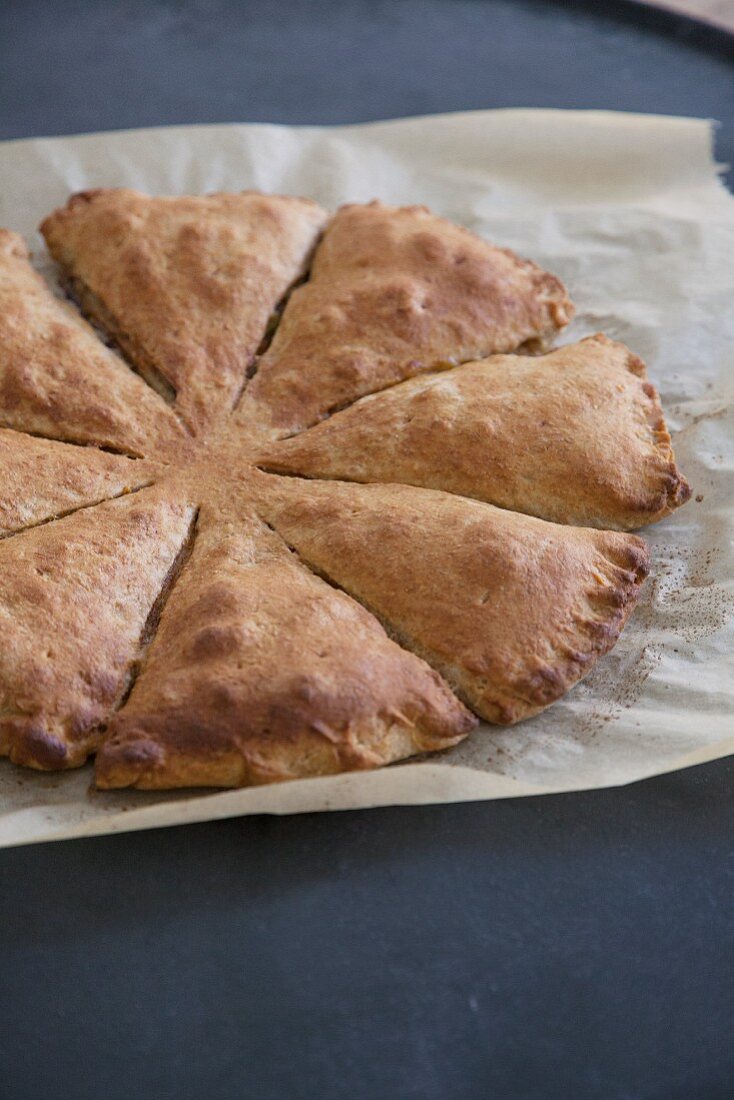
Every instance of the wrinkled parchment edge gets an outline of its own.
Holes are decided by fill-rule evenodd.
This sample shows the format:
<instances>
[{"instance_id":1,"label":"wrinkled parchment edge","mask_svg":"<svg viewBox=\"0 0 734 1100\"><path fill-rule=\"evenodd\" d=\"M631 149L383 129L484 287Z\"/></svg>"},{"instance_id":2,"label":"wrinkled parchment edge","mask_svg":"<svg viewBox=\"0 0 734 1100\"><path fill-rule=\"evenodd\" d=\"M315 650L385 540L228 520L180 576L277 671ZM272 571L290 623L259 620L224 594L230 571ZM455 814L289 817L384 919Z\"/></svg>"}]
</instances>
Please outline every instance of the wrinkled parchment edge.
<instances>
[{"instance_id":1,"label":"wrinkled parchment edge","mask_svg":"<svg viewBox=\"0 0 734 1100\"><path fill-rule=\"evenodd\" d=\"M144 796L146 803L132 809L101 813L92 805L79 811L68 805L38 805L0 815L0 846L121 832L257 813L283 814L396 805L412 805L506 798L617 786L621 783L579 781L571 775L557 775L558 782L551 787L533 786L505 776L456 765L446 767L435 761L401 764L375 772L348 773L340 776L295 781L283 785L222 792L181 792L160 796ZM472 116L504 116L517 126L525 115L567 116L572 112L503 110L372 123L330 129L336 141L355 133L382 135L389 130L399 143L401 130L432 132L453 127ZM9 151L9 147L34 143L40 148L107 138L124 145L154 136L164 147L166 139L190 135L192 140L203 133L215 138L217 131L242 129L236 123L223 126L176 127L67 138L33 139L3 143L0 152ZM715 742L625 780L624 784L719 758L734 752L734 735ZM697 138L704 146L708 180L695 179L697 188L709 181L708 199L718 208L732 201L718 174L722 169L713 162L713 123L702 124ZM579 124L605 122L609 127L625 127L634 119L674 126L691 120L656 119L652 116L617 115L612 112L573 112L579 119ZM245 129L278 132L298 129L300 133L323 134L321 127L279 127L262 124ZM29 234L29 228L22 216L17 223L3 210L0 221ZM654 208L665 209L666 196L651 192L649 203ZM677 204L686 202L684 182L674 198ZM420 769L420 790L415 784L416 769Z\"/></svg>"}]
</instances>

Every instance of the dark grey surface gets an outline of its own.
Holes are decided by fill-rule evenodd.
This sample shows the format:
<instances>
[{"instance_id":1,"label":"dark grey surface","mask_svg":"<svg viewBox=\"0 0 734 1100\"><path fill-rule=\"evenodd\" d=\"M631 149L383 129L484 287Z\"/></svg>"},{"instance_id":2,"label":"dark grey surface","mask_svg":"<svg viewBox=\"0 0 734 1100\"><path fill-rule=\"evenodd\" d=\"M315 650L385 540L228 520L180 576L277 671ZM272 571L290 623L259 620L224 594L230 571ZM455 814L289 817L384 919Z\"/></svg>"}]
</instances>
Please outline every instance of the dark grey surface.
<instances>
[{"instance_id":1,"label":"dark grey surface","mask_svg":"<svg viewBox=\"0 0 734 1100\"><path fill-rule=\"evenodd\" d=\"M157 0L0 0L0 105L0 138L177 123L239 121L334 123L484 107L533 106L608 108L734 119L733 39L679 18L621 3L550 3L527 0L216 0L180 3ZM730 126L721 138L722 159L734 161L734 136Z\"/></svg>"},{"instance_id":2,"label":"dark grey surface","mask_svg":"<svg viewBox=\"0 0 734 1100\"><path fill-rule=\"evenodd\" d=\"M0 852L0 1096L1 1100L171 1097L470 1100L491 1097L715 1098L734 1091L734 935L731 908L734 867L733 762L726 761L615 791L498 803L228 822ZM635 28L626 5L448 0L326 3L22 3L0 1L0 135L5 137L181 122L239 120L338 122L433 111L511 105L604 107L719 117L719 158L734 160L734 84L727 40L682 21L649 15Z\"/></svg>"},{"instance_id":3,"label":"dark grey surface","mask_svg":"<svg viewBox=\"0 0 734 1100\"><path fill-rule=\"evenodd\" d=\"M475 1100L496 1097L690 1098L731 1096L734 1065L731 1040L733 937L731 916L734 767L726 762L622 790L490 804L382 810L281 819L256 818L4 852L0 858L3 953L0 1010L0 1095L25 1100L128 1100L141 1097L252 1098Z\"/></svg>"}]
</instances>

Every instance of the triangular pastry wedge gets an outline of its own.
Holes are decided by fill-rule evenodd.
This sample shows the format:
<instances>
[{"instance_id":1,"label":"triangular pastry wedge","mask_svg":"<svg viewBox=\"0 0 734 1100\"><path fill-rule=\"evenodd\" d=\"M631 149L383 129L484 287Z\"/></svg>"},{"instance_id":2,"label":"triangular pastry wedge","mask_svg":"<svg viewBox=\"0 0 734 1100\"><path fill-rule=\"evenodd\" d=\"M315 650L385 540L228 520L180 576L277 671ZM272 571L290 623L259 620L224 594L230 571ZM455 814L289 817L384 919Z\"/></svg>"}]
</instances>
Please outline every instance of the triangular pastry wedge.
<instances>
[{"instance_id":1,"label":"triangular pastry wedge","mask_svg":"<svg viewBox=\"0 0 734 1100\"><path fill-rule=\"evenodd\" d=\"M598 334L540 357L496 356L440 373L414 378L383 392L367 397L306 432L278 442L263 452L260 461L272 471L363 482L396 482L444 490L557 522L629 530L660 520L689 498L690 490L676 463L656 389L647 381L644 364L623 345Z\"/></svg>"},{"instance_id":2,"label":"triangular pastry wedge","mask_svg":"<svg viewBox=\"0 0 734 1100\"><path fill-rule=\"evenodd\" d=\"M476 712L492 722L507 724L523 719L555 701L589 670L597 658L612 647L638 596L649 558L643 541L633 535L561 526L441 492L404 486L314 482L283 478L278 501L271 486L261 503L262 513L309 564L372 610L397 640L427 660Z\"/></svg>"},{"instance_id":3,"label":"triangular pastry wedge","mask_svg":"<svg viewBox=\"0 0 734 1100\"><path fill-rule=\"evenodd\" d=\"M157 635L127 703L110 722L107 739L96 759L96 782L101 787L239 786L374 767L426 750L446 748L463 738L476 722L432 669L389 639L377 621L358 604L311 573L279 538L254 517L208 526L203 512L190 558L164 610Z\"/></svg>"},{"instance_id":4,"label":"triangular pastry wedge","mask_svg":"<svg viewBox=\"0 0 734 1100\"><path fill-rule=\"evenodd\" d=\"M99 340L93 330L72 307L58 299L30 265L27 248L18 234L0 229L0 425L55 439L96 445L138 455L160 454L179 447L186 434L164 401Z\"/></svg>"},{"instance_id":5,"label":"triangular pastry wedge","mask_svg":"<svg viewBox=\"0 0 734 1100\"><path fill-rule=\"evenodd\" d=\"M272 316L291 284L303 274L327 214L312 201L250 192L192 197L150 197L127 188L81 192L43 221L41 229L53 258L60 264L85 312L107 331L141 374L171 402L192 430L200 432L232 409Z\"/></svg>"},{"instance_id":6,"label":"triangular pastry wedge","mask_svg":"<svg viewBox=\"0 0 734 1100\"><path fill-rule=\"evenodd\" d=\"M6 429L0 429L0 539L9 534L149 485L161 470L156 464L107 453L96 448L49 441Z\"/></svg>"},{"instance_id":7,"label":"triangular pastry wedge","mask_svg":"<svg viewBox=\"0 0 734 1100\"><path fill-rule=\"evenodd\" d=\"M156 607L184 545L193 519L193 508L148 489L74 513L53 523L27 530L0 542L0 755L9 755L13 761L47 771L81 765L100 739L100 726L123 697L147 639Z\"/></svg>"},{"instance_id":8,"label":"triangular pastry wedge","mask_svg":"<svg viewBox=\"0 0 734 1100\"><path fill-rule=\"evenodd\" d=\"M239 418L262 422L281 435L306 427L361 397L420 373L528 345L541 346L569 321L573 309L563 286L556 277L418 206L397 208L375 203L342 207L328 226L314 258L309 280L292 294L274 338L244 396Z\"/></svg>"}]
</instances>

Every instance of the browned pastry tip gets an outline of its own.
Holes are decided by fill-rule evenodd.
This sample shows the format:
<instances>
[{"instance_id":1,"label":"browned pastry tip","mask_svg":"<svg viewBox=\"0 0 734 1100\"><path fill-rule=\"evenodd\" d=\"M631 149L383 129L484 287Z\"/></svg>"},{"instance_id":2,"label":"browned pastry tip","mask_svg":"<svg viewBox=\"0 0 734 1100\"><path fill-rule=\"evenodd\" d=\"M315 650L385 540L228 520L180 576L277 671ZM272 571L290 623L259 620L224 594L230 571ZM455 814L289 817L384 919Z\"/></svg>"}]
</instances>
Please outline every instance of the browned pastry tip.
<instances>
[{"instance_id":1,"label":"browned pastry tip","mask_svg":"<svg viewBox=\"0 0 734 1100\"><path fill-rule=\"evenodd\" d=\"M614 645L635 603L649 566L646 544L635 535L558 525L445 493L399 485L369 485L280 479L261 508L282 536L314 568L361 601L379 617L393 637L432 665L476 712L491 722L510 724L536 713L564 694Z\"/></svg>"},{"instance_id":2,"label":"browned pastry tip","mask_svg":"<svg viewBox=\"0 0 734 1100\"><path fill-rule=\"evenodd\" d=\"M635 529L664 518L688 499L691 490L677 466L656 388L646 380L645 364L623 345L599 334L541 356L498 355L442 372L417 377L363 399L303 433L263 445L258 454L259 465L273 472L364 482L399 482L456 493L557 522L620 529Z\"/></svg>"},{"instance_id":3,"label":"browned pastry tip","mask_svg":"<svg viewBox=\"0 0 734 1100\"><path fill-rule=\"evenodd\" d=\"M96 760L96 783L102 787L135 786L148 789L196 785L243 786L375 767L421 752L450 747L465 736L476 722L437 674L418 658L400 649L368 612L305 568L278 537L252 516L237 525L201 527L190 559L166 607L143 670L125 707L110 721L109 734Z\"/></svg>"},{"instance_id":4,"label":"browned pastry tip","mask_svg":"<svg viewBox=\"0 0 734 1100\"><path fill-rule=\"evenodd\" d=\"M146 640L146 623L190 527L193 510L186 502L169 498L165 492L150 488L76 512L51 524L39 526L0 541L0 753L21 764L43 770L77 767L99 743L109 714L122 700Z\"/></svg>"},{"instance_id":5,"label":"browned pastry tip","mask_svg":"<svg viewBox=\"0 0 734 1100\"><path fill-rule=\"evenodd\" d=\"M124 453L151 457L166 455L172 447L180 454L184 435L179 422L161 400L111 351L107 349L74 309L58 299L29 262L27 249L18 236L4 230L0 239L0 426L61 440L111 448Z\"/></svg>"},{"instance_id":6,"label":"browned pastry tip","mask_svg":"<svg viewBox=\"0 0 734 1100\"><path fill-rule=\"evenodd\" d=\"M376 201L365 205L352 204L341 208L328 225L313 262L309 280L292 294L273 340L245 394L241 417L267 420L275 434L285 435L313 424L358 399L414 375L496 353L544 346L570 319L574 310L562 282L532 263L490 243L419 206L395 208Z\"/></svg>"},{"instance_id":7,"label":"browned pastry tip","mask_svg":"<svg viewBox=\"0 0 734 1100\"><path fill-rule=\"evenodd\" d=\"M83 310L111 336L140 374L172 405L194 434L211 434L236 403L272 315L293 283L303 275L327 214L311 200L249 192L175 197L151 197L128 188L83 191L44 220L39 228Z\"/></svg>"},{"instance_id":8,"label":"browned pastry tip","mask_svg":"<svg viewBox=\"0 0 734 1100\"><path fill-rule=\"evenodd\" d=\"M108 453L99 449L43 439L13 430L0 428L0 537L55 519L79 509L122 495L151 484L164 473L164 468L156 463Z\"/></svg>"}]
</instances>

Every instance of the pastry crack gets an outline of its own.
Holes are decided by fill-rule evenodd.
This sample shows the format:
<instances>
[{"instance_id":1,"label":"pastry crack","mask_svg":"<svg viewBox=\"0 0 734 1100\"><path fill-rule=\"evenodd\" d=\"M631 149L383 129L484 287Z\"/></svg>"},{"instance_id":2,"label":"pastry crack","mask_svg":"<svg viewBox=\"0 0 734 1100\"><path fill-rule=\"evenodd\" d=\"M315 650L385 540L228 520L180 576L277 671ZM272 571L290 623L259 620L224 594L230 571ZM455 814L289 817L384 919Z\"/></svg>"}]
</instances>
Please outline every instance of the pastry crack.
<instances>
[{"instance_id":1,"label":"pastry crack","mask_svg":"<svg viewBox=\"0 0 734 1100\"><path fill-rule=\"evenodd\" d=\"M51 515L27 523L12 530L0 530L0 541L20 535L26 532L54 523L88 509L96 507L104 502L131 496L155 484L154 480L150 479L131 487L125 487L116 492L61 510Z\"/></svg>"}]
</instances>

